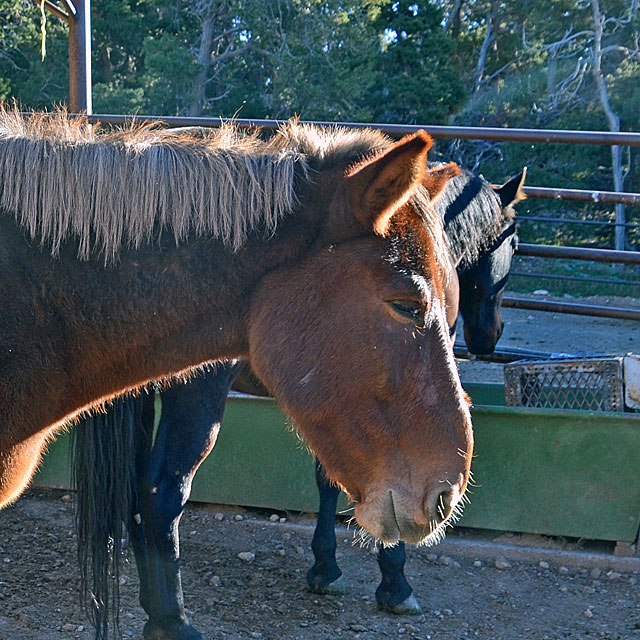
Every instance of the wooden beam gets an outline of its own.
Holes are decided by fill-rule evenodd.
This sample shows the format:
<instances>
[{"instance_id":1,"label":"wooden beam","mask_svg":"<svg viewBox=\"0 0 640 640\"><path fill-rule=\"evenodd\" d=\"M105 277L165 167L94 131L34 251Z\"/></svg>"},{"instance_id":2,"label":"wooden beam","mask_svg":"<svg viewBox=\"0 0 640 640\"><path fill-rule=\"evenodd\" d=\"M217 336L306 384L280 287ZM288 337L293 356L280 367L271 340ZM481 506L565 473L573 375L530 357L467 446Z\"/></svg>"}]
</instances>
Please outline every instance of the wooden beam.
<instances>
[{"instance_id":1,"label":"wooden beam","mask_svg":"<svg viewBox=\"0 0 640 640\"><path fill-rule=\"evenodd\" d=\"M59 18L68 23L69 23L71 17L69 13L66 12L55 4L50 0L44 0L44 7ZM32 0L36 5L41 6L41 0Z\"/></svg>"},{"instance_id":2,"label":"wooden beam","mask_svg":"<svg viewBox=\"0 0 640 640\"><path fill-rule=\"evenodd\" d=\"M91 35L90 0L77 0L75 7L76 11L75 18L69 20L69 62L70 84L70 111L74 113L84 112L88 114L92 113L91 50Z\"/></svg>"},{"instance_id":3,"label":"wooden beam","mask_svg":"<svg viewBox=\"0 0 640 640\"><path fill-rule=\"evenodd\" d=\"M63 0L67 8L70 15L76 16L77 11L75 6L71 0Z\"/></svg>"}]
</instances>

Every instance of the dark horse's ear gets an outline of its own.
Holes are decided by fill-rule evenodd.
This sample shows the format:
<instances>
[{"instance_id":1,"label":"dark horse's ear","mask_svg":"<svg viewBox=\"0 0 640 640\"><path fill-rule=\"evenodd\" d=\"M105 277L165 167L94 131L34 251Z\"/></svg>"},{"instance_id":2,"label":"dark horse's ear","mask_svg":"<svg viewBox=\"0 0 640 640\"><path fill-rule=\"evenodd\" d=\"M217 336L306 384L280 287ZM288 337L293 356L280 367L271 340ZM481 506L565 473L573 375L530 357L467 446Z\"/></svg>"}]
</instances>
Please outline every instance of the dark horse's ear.
<instances>
[{"instance_id":1,"label":"dark horse's ear","mask_svg":"<svg viewBox=\"0 0 640 640\"><path fill-rule=\"evenodd\" d=\"M427 150L434 144L429 135L421 130L414 134L406 136L382 153L364 161L350 169L346 175L349 195L356 217L365 227L372 228L378 235L385 235L389 221L393 214L408 202L419 186L426 167Z\"/></svg>"},{"instance_id":2,"label":"dark horse's ear","mask_svg":"<svg viewBox=\"0 0 640 640\"><path fill-rule=\"evenodd\" d=\"M448 182L454 177L461 173L460 167L454 162L449 163L429 169L425 173L422 179L422 185L427 191L431 200L435 199L444 189Z\"/></svg>"},{"instance_id":3,"label":"dark horse's ear","mask_svg":"<svg viewBox=\"0 0 640 640\"><path fill-rule=\"evenodd\" d=\"M527 170L525 166L522 172L499 187L493 187L501 202L502 208L512 205L526 198L526 196L522 190L526 176Z\"/></svg>"}]
</instances>

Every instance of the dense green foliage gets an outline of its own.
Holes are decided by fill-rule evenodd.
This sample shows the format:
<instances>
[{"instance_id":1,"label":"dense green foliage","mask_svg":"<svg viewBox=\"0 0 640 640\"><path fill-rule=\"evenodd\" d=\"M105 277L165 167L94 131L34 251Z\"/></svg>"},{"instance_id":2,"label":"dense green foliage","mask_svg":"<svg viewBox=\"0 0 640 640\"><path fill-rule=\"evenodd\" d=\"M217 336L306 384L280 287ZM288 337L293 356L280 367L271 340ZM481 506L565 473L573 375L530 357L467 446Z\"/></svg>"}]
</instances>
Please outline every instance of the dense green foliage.
<instances>
[{"instance_id":1,"label":"dense green foliage","mask_svg":"<svg viewBox=\"0 0 640 640\"><path fill-rule=\"evenodd\" d=\"M312 120L475 125L593 130L608 130L610 126L596 74L595 55L600 45L600 69L611 110L623 131L640 131L640 15L632 0L601 0L602 38L598 46L594 8L596 0L533 0L524 4L513 0L191 0L92 0L94 111L101 113L129 113L286 118L295 115ZM47 56L41 60L41 17L38 5L29 0L0 0L0 98L15 98L27 107L45 107L64 102L68 89L66 26L50 13L46 25ZM614 190L611 150L607 147L474 142L440 143L437 151L499 182L528 165L528 185ZM524 240L613 247L613 228L532 221L521 225ZM614 221L614 206L530 200L520 206L521 215L556 216ZM621 167L625 191L640 191L637 150L623 150ZM629 246L640 247L640 227L628 228ZM639 207L626 207L627 222L640 223Z\"/></svg>"}]
</instances>

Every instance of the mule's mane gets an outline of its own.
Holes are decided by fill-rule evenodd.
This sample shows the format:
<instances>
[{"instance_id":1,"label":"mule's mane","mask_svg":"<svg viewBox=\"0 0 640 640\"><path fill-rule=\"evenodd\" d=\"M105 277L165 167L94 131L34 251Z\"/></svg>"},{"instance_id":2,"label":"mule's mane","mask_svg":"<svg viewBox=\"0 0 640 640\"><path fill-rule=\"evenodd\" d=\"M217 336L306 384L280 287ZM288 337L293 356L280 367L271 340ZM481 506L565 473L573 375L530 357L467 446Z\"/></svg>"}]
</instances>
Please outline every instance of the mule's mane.
<instances>
[{"instance_id":1,"label":"mule's mane","mask_svg":"<svg viewBox=\"0 0 640 640\"><path fill-rule=\"evenodd\" d=\"M24 116L0 105L0 208L13 213L28 234L50 248L54 256L67 239L77 239L79 258L98 253L110 261L123 246L138 247L167 230L179 242L191 233L215 237L233 249L241 247L252 229L272 233L280 220L296 206L296 178L313 179L314 171L346 167L388 147L393 141L376 130L351 130L339 127L320 128L289 121L266 141L256 132L244 132L229 123L211 131L167 130L155 125L132 124L122 129L104 130L82 118L69 118L65 112ZM430 206L417 203L434 238L437 253L444 250L440 222Z\"/></svg>"},{"instance_id":2,"label":"mule's mane","mask_svg":"<svg viewBox=\"0 0 640 640\"><path fill-rule=\"evenodd\" d=\"M24 117L15 110L0 109L0 207L12 212L31 237L51 246L54 255L69 237L78 238L80 258L87 258L93 251L111 259L123 245L138 247L163 229L169 229L178 242L192 232L217 238L235 249L241 246L250 230L261 227L268 233L274 230L280 218L290 212L295 204L294 180L296 171L306 174L306 159L299 154L286 148L276 149L267 145L255 134L242 133L233 126L225 125L206 136L163 130L156 126L136 125L110 132L103 131L81 118L71 119L61 112Z\"/></svg>"},{"instance_id":3,"label":"mule's mane","mask_svg":"<svg viewBox=\"0 0 640 640\"><path fill-rule=\"evenodd\" d=\"M464 268L472 266L477 262L482 253L488 249L501 233L506 223L511 222L515 215L514 210L509 207L503 209L499 198L488 181L466 170L462 170L461 174L453 178L433 206L442 216L453 260Z\"/></svg>"}]
</instances>

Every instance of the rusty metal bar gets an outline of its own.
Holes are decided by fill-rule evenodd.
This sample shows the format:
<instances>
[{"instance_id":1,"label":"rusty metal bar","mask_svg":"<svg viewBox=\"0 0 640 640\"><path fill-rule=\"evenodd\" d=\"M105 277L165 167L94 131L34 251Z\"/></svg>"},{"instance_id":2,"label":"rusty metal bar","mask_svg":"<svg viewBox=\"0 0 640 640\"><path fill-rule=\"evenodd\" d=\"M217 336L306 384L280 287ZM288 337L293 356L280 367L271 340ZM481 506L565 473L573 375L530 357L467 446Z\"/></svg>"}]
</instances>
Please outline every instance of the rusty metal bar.
<instances>
[{"instance_id":1,"label":"rusty metal bar","mask_svg":"<svg viewBox=\"0 0 640 640\"><path fill-rule=\"evenodd\" d=\"M640 223L624 223L622 226L617 223L609 221L589 220L569 218L564 218L544 216L538 216L518 215L517 218L518 222L538 221L554 223L591 225L612 227L621 226L628 228L633 228L640 227Z\"/></svg>"},{"instance_id":2,"label":"rusty metal bar","mask_svg":"<svg viewBox=\"0 0 640 640\"><path fill-rule=\"evenodd\" d=\"M392 136L399 136L425 130L435 138L448 139L479 139L484 140L576 144L640 146L640 133L628 132L612 132L502 128L437 126L433 125L398 125L371 123L338 123L326 121L301 121L318 126L341 126L355 129L372 128L380 130ZM169 116L165 117L142 115L134 117L112 114L95 115L92 121L114 124L121 124L132 121L161 122L174 127L218 127L224 122L232 122L241 127L260 127L267 130L273 130L286 121L266 119L235 119L200 117L179 117Z\"/></svg>"},{"instance_id":3,"label":"rusty metal bar","mask_svg":"<svg viewBox=\"0 0 640 640\"><path fill-rule=\"evenodd\" d=\"M514 347L496 347L493 353L485 355L475 355L470 353L465 345L461 342L456 342L453 349L455 358L497 363L508 363L526 359L544 360L559 355L567 356L569 354L554 354L547 352L536 351Z\"/></svg>"},{"instance_id":4,"label":"rusty metal bar","mask_svg":"<svg viewBox=\"0 0 640 640\"><path fill-rule=\"evenodd\" d=\"M91 75L91 35L90 0L78 0L75 4L76 13L74 18L69 19L69 59L70 111L74 113L84 112L90 114L92 110Z\"/></svg>"},{"instance_id":5,"label":"rusty metal bar","mask_svg":"<svg viewBox=\"0 0 640 640\"><path fill-rule=\"evenodd\" d=\"M636 280L617 280L612 278L596 277L587 277L573 276L536 272L523 272L512 270L510 272L510 276L561 280L585 283L606 284L632 286L636 286L640 285L640 281Z\"/></svg>"},{"instance_id":6,"label":"rusty metal bar","mask_svg":"<svg viewBox=\"0 0 640 640\"><path fill-rule=\"evenodd\" d=\"M533 299L505 295L503 299L502 306L508 308L524 309L540 311L609 318L640 321L640 309L633 309L618 307L608 307L604 306L542 300L531 300Z\"/></svg>"},{"instance_id":7,"label":"rusty metal bar","mask_svg":"<svg viewBox=\"0 0 640 640\"><path fill-rule=\"evenodd\" d=\"M531 198L598 203L621 203L631 205L640 205L640 193L629 193L593 190L586 190L555 188L535 187L526 186L522 189L526 196Z\"/></svg>"},{"instance_id":8,"label":"rusty metal bar","mask_svg":"<svg viewBox=\"0 0 640 640\"><path fill-rule=\"evenodd\" d=\"M59 18L68 23L71 16L63 10L50 0L44 0L44 5L46 9ZM36 5L40 6L41 4L40 0L32 0Z\"/></svg>"},{"instance_id":9,"label":"rusty metal bar","mask_svg":"<svg viewBox=\"0 0 640 640\"><path fill-rule=\"evenodd\" d=\"M520 243L517 250L518 255L534 257L548 257L553 258L585 260L598 262L617 263L633 265L640 265L640 252L632 251L620 251L604 249L594 249L564 246L553 246L534 244Z\"/></svg>"}]
</instances>

